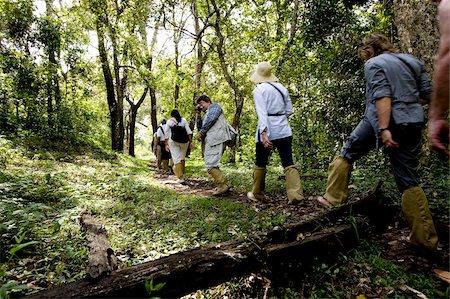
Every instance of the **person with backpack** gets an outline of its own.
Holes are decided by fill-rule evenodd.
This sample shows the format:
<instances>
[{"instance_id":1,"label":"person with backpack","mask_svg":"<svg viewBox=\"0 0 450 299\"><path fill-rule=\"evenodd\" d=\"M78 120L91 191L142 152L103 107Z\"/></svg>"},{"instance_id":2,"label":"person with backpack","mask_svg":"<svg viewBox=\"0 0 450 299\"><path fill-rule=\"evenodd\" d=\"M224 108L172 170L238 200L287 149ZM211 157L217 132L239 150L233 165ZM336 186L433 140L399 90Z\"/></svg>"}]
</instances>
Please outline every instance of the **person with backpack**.
<instances>
[{"instance_id":1,"label":"person with backpack","mask_svg":"<svg viewBox=\"0 0 450 299\"><path fill-rule=\"evenodd\" d=\"M253 83L258 84L253 91L255 107L258 118L258 124L255 137L256 145L256 158L253 176L253 182L252 191L247 193L247 197L253 201L264 200L266 166L273 149L276 148L281 159L286 179L287 196L289 203L294 203L304 199L299 173L293 161L292 150L292 131L288 121L288 116L292 114L293 108L288 91L278 80L276 76L272 74L272 66L267 62L262 62L257 65L255 70L251 72L250 79Z\"/></svg>"},{"instance_id":2,"label":"person with backpack","mask_svg":"<svg viewBox=\"0 0 450 299\"><path fill-rule=\"evenodd\" d=\"M158 127L154 137L155 139L153 147L153 151L155 154L157 158L157 166L158 170L168 173L169 171L169 159L171 158L170 153L170 152L166 150L165 143L165 134L164 127L166 124L166 119L161 117L160 124Z\"/></svg>"},{"instance_id":3,"label":"person with backpack","mask_svg":"<svg viewBox=\"0 0 450 299\"><path fill-rule=\"evenodd\" d=\"M182 118L178 110L171 110L171 118L167 121L165 129L165 147L167 151L170 151L174 165L172 170L182 184L183 178L185 171L185 158L188 147L192 148L192 132L186 120L187 119Z\"/></svg>"},{"instance_id":4,"label":"person with backpack","mask_svg":"<svg viewBox=\"0 0 450 299\"><path fill-rule=\"evenodd\" d=\"M401 206L405 218L411 229L409 241L421 249L432 250L436 249L438 242L437 234L428 205L427 197L421 187L417 171L421 149L422 132L426 119L422 105L428 103L431 97L431 82L424 69L423 63L411 55L398 53L386 36L378 33L374 33L365 37L359 50L359 56L365 61L364 70L366 82L366 110L363 118L349 136L338 157L330 164L325 195L317 198L318 202L325 206L339 205L348 199L348 187L353 163L365 155L371 150L384 146L384 151L388 155L398 190L402 193Z\"/></svg>"},{"instance_id":5,"label":"person with backpack","mask_svg":"<svg viewBox=\"0 0 450 299\"><path fill-rule=\"evenodd\" d=\"M230 187L222 173L219 166L225 147L225 143L231 139L231 129L225 118L222 107L217 103L212 103L211 99L206 95L202 95L196 100L197 104L197 121L196 121L198 132L197 141L204 141L204 159L206 168L208 172L212 177L216 186L217 186L212 195L220 195L228 191ZM202 119L201 112L206 112Z\"/></svg>"}]
</instances>

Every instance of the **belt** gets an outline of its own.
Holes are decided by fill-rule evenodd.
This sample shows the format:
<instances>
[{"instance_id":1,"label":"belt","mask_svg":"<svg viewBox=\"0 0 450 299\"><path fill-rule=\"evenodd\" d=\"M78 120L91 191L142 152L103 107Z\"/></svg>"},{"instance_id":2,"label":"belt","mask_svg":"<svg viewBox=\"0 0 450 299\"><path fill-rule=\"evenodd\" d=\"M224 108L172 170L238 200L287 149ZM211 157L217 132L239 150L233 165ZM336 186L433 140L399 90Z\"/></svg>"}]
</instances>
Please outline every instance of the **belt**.
<instances>
[{"instance_id":1,"label":"belt","mask_svg":"<svg viewBox=\"0 0 450 299\"><path fill-rule=\"evenodd\" d=\"M285 116L285 113L278 113L276 114L268 114L268 116Z\"/></svg>"}]
</instances>

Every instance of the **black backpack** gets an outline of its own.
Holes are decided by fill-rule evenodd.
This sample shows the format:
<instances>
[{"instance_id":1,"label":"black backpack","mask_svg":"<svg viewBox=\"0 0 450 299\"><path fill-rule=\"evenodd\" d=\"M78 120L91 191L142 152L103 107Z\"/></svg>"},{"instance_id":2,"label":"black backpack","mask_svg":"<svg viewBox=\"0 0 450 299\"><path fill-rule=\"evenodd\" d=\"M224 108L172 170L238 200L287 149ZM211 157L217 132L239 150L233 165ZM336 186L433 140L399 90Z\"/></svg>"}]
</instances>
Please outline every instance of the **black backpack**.
<instances>
[{"instance_id":1,"label":"black backpack","mask_svg":"<svg viewBox=\"0 0 450 299\"><path fill-rule=\"evenodd\" d=\"M183 143L187 143L189 140L189 138L186 130L184 126L181 126L177 124L171 127L171 139L176 142Z\"/></svg>"}]
</instances>

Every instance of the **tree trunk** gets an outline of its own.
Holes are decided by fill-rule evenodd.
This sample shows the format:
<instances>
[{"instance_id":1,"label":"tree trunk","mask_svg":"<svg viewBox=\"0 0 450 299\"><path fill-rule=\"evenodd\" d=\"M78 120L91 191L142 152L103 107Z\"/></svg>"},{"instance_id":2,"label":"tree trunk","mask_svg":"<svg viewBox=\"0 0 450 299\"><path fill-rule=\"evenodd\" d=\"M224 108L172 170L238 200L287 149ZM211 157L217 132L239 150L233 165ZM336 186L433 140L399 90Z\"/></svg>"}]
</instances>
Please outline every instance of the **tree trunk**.
<instances>
[{"instance_id":1,"label":"tree trunk","mask_svg":"<svg viewBox=\"0 0 450 299\"><path fill-rule=\"evenodd\" d=\"M231 75L228 69L228 65L226 61L225 55L224 42L224 38L222 34L220 26L221 18L219 9L216 4L214 0L212 2L216 15L216 21L214 27L217 37L217 44L216 46L221 68L225 79L234 92L235 100L235 112L231 126L232 125L239 132L240 118L244 103L244 96L239 87L239 86ZM236 163L236 146L232 146L230 153L230 163Z\"/></svg>"},{"instance_id":2,"label":"tree trunk","mask_svg":"<svg viewBox=\"0 0 450 299\"><path fill-rule=\"evenodd\" d=\"M437 21L437 5L431 1L407 0L393 0L394 4L395 22L399 39L400 48L402 52L411 54L417 57L424 62L426 71L432 76L435 57L439 44L439 33Z\"/></svg>"},{"instance_id":3,"label":"tree trunk","mask_svg":"<svg viewBox=\"0 0 450 299\"><path fill-rule=\"evenodd\" d=\"M295 225L275 230L265 236L261 236L250 241L236 240L179 253L159 259L112 272L110 276L103 278L97 282L92 282L86 279L32 295L27 298L58 298L63 294L67 298L132 297L146 297L150 296L171 297L179 297L195 290L210 287L234 277L264 268L276 268L275 274L281 271L288 271L286 264L308 265L316 259L327 260L337 257L340 252L356 244L367 228L367 218L358 217L355 213L366 213L378 220L381 212L385 216L383 220L388 220L390 214L386 213L386 208L378 203L379 196L377 190L355 203L342 206L326 213L318 213L312 218L303 220ZM144 284L151 281L154 287L160 283L165 283L161 290L147 294ZM348 215L352 215L350 224ZM337 227L334 223L341 223Z\"/></svg>"},{"instance_id":4,"label":"tree trunk","mask_svg":"<svg viewBox=\"0 0 450 299\"><path fill-rule=\"evenodd\" d=\"M54 23L52 2L49 0L45 0L46 8L47 24L52 30L48 31L59 36L53 38L47 37L48 41L47 40L46 48L48 59L48 64L47 69L48 73L47 78L47 106L48 124L49 132L54 132L55 128L59 132L61 129L61 125L58 119L58 111L60 106L61 98L58 70L60 68L58 60L60 53L59 32L56 32L57 29L53 27ZM54 127L56 123L57 127Z\"/></svg>"},{"instance_id":5,"label":"tree trunk","mask_svg":"<svg viewBox=\"0 0 450 299\"><path fill-rule=\"evenodd\" d=\"M134 102L127 97L126 98L130 105L129 135L128 142L128 153L129 155L134 157L135 155L135 131L137 115L138 110L142 104L145 99L146 96L149 89L148 85L144 91L139 100L138 103L134 104Z\"/></svg>"}]
</instances>

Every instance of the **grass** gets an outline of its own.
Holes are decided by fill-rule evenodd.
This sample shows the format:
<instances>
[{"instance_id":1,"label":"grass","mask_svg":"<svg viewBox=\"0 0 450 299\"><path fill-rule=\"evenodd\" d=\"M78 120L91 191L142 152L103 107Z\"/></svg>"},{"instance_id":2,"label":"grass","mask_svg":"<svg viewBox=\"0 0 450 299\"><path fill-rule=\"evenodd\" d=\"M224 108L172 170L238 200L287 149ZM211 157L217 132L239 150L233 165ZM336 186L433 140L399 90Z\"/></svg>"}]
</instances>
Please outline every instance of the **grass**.
<instances>
[{"instance_id":1,"label":"grass","mask_svg":"<svg viewBox=\"0 0 450 299\"><path fill-rule=\"evenodd\" d=\"M13 292L25 288L28 293L80 279L85 276L85 264L88 255L86 241L78 223L79 215L84 212L92 213L107 229L113 249L118 257L121 268L207 244L241 238L251 238L257 234L264 233L286 221L278 211L257 212L251 208L228 200L198 196L182 195L157 183L153 178L154 172L148 166L148 160L123 156L109 151L87 148L68 149L64 152L30 147L24 148L0 137L0 294ZM332 265L317 265L315 272L306 277L302 285L309 284L303 290L293 287L285 287L273 290L275 298L294 298L305 296L313 298L330 297L338 298L358 295L361 279L370 278L369 286L383 291L394 290L399 283L417 281L426 294L436 296L434 283L428 277L409 275L379 257L379 248L367 245L362 246ZM380 167L379 157L370 157L373 169L368 169L363 162L355 167L352 183L355 187L351 193L362 193L372 188L380 173L387 173L386 167ZM424 186L430 199L432 209L449 208L444 195L448 193L447 181L440 173L447 166L440 164L440 169L423 169L435 183ZM220 167L235 190L246 193L252 185L252 162L240 162L236 165L225 164ZM304 169L300 168L301 175L308 176L302 182L305 193L309 195L320 194L325 190L326 170ZM283 170L275 155L267 171L266 189L268 193L284 192ZM187 176L210 180L198 151L194 151L187 163ZM398 197L392 177L387 176L385 190L394 197ZM344 278L348 285L337 287L335 282Z\"/></svg>"},{"instance_id":2,"label":"grass","mask_svg":"<svg viewBox=\"0 0 450 299\"><path fill-rule=\"evenodd\" d=\"M276 212L257 212L245 205L241 205L228 200L197 196L181 195L159 184L152 178L154 173L148 166L148 161L107 153L110 159L99 159L97 155L68 153L64 156L57 152L31 152L1 138L0 205L0 243L1 249L0 286L16 285L16 290L28 284L27 293L79 279L85 276L85 262L87 258L87 245L77 220L82 212L92 213L107 228L112 246L119 259L120 267L125 267L203 245L240 238L250 238L257 234L266 232L284 221L283 217ZM206 172L200 171L202 163L194 159L189 161L188 171L197 171L206 176ZM12 255L9 251L29 243Z\"/></svg>"}]
</instances>

